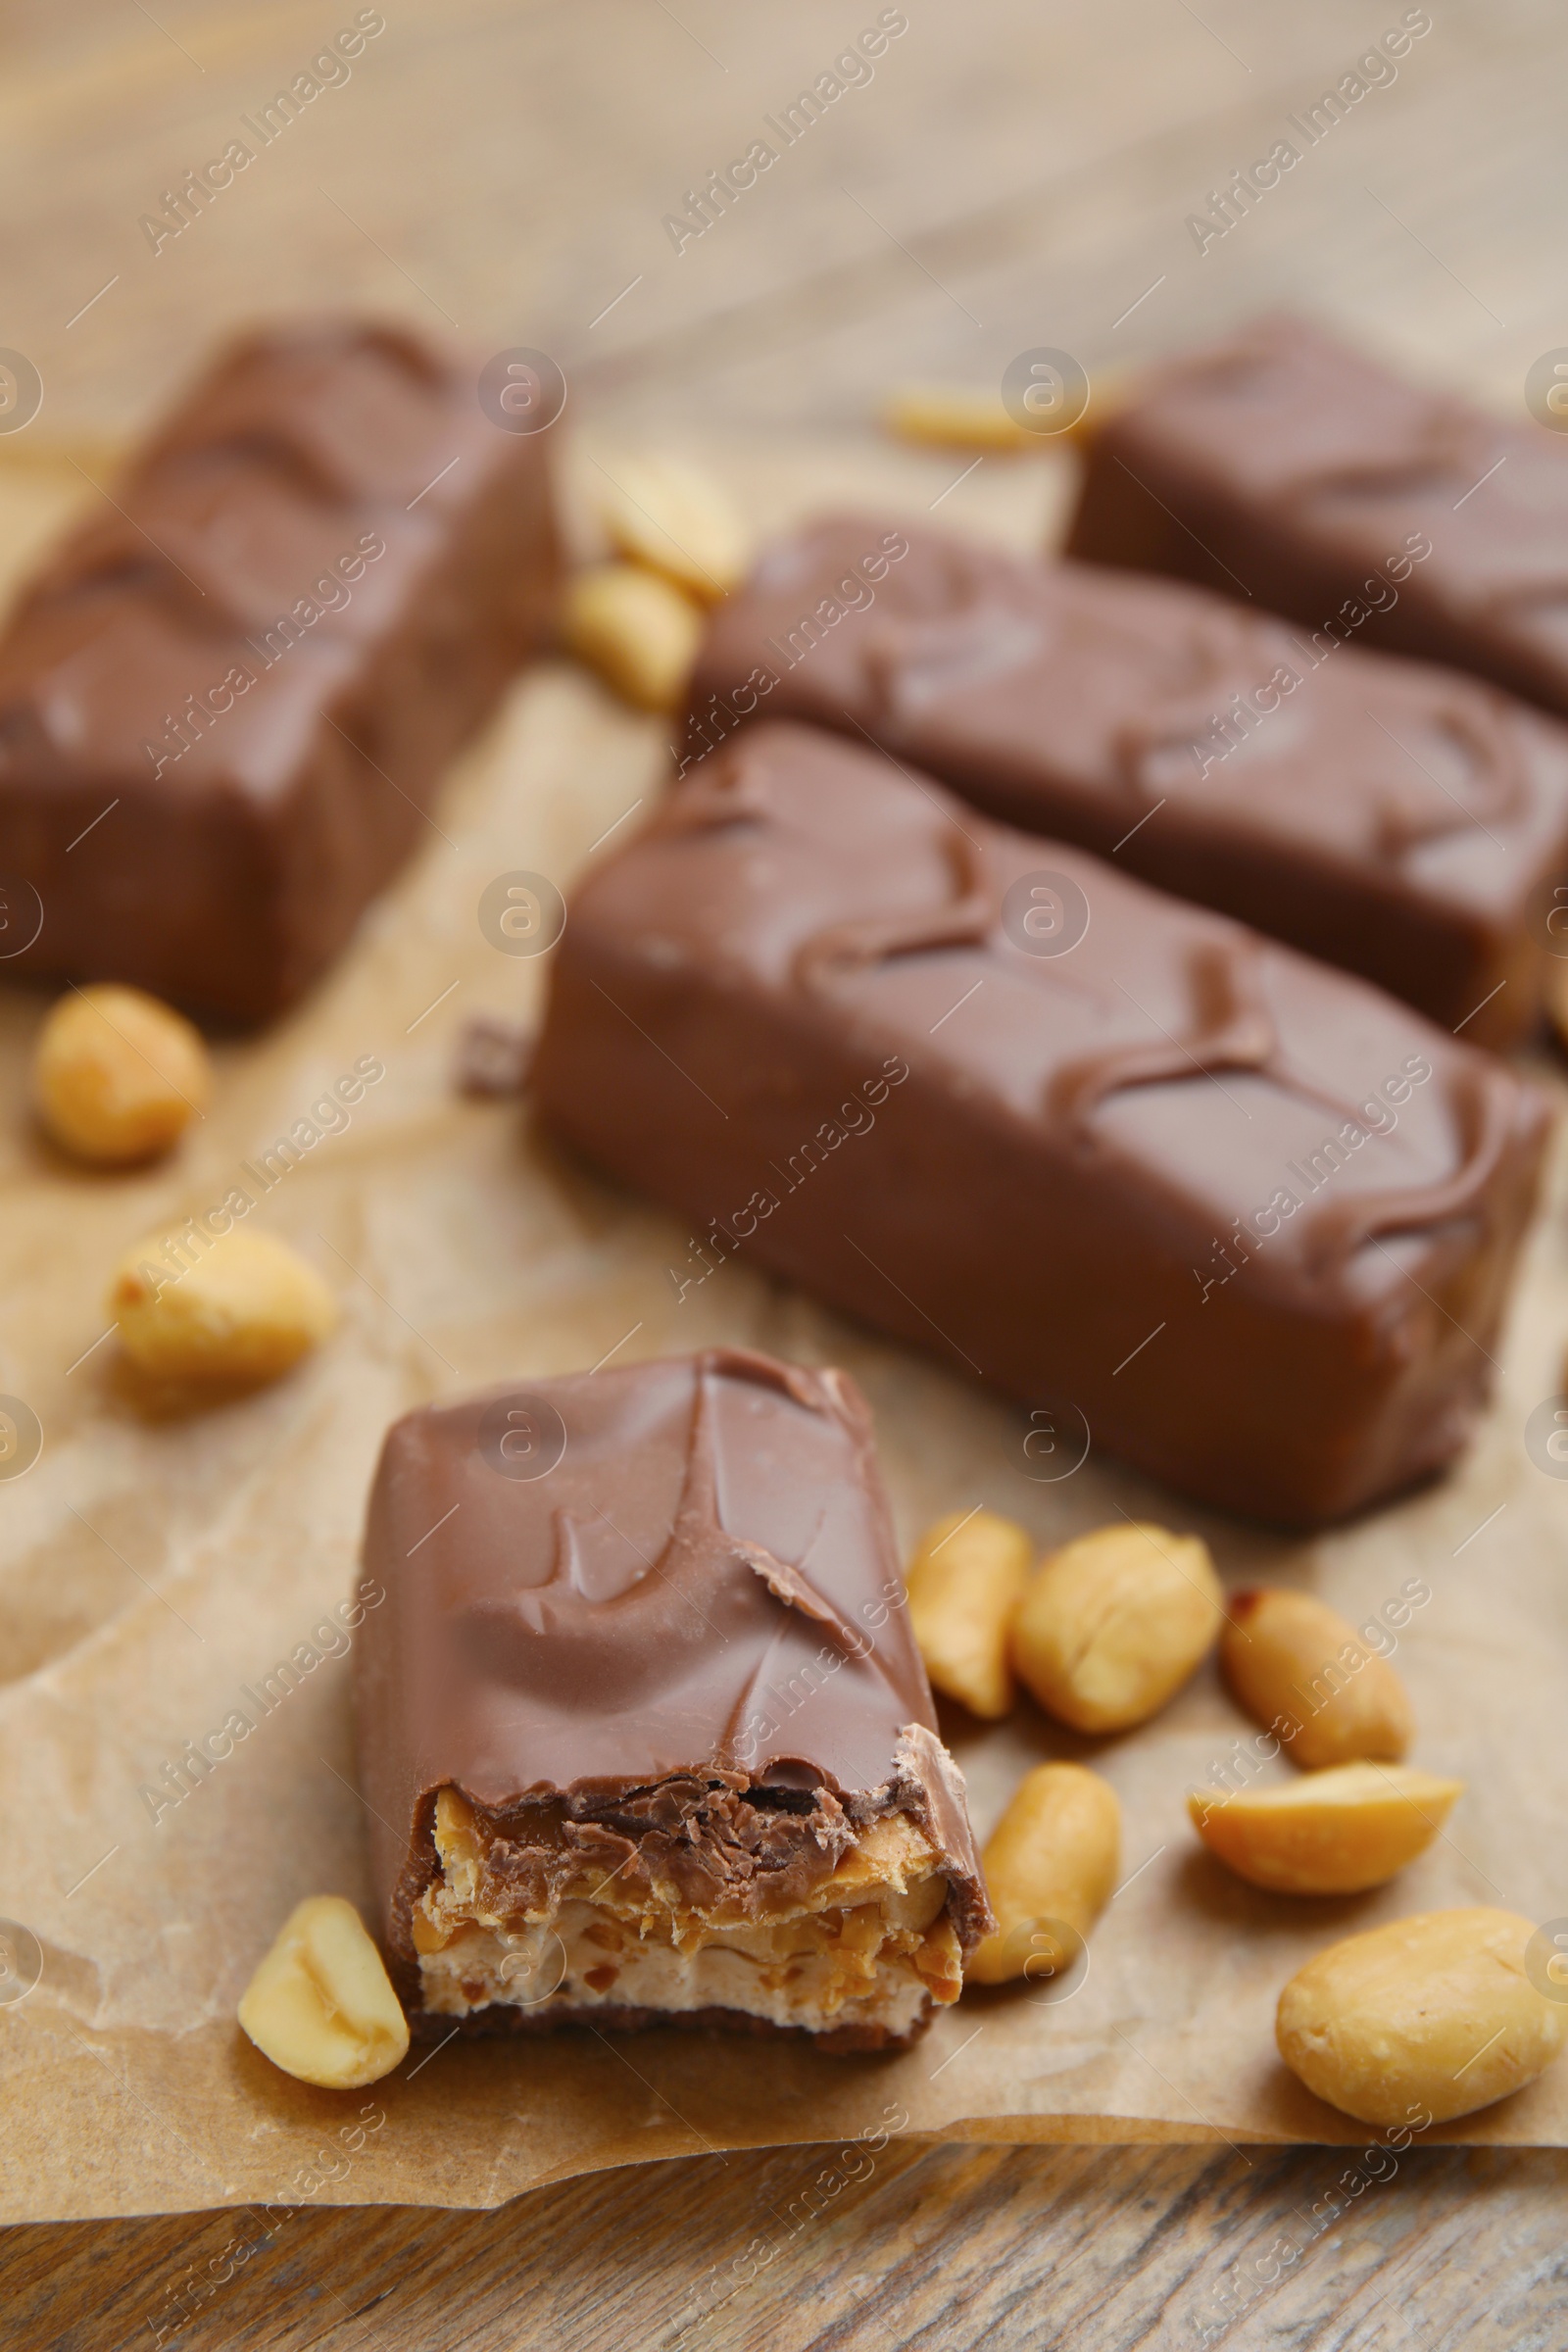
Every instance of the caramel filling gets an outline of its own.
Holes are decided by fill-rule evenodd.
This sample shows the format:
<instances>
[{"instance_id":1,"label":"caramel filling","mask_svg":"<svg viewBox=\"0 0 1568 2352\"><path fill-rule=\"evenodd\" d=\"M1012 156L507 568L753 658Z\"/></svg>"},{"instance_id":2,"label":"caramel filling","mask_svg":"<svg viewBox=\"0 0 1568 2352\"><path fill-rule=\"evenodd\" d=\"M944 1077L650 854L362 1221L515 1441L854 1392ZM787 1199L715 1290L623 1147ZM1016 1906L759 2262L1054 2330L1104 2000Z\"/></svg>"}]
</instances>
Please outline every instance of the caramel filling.
<instances>
[{"instance_id":1,"label":"caramel filling","mask_svg":"<svg viewBox=\"0 0 1568 2352\"><path fill-rule=\"evenodd\" d=\"M903 1813L871 1823L810 1893L762 1919L746 1916L737 1900L695 1910L668 1882L636 1885L587 1860L566 1874L546 1908L516 1909L516 1891L487 1866L483 1829L461 1794L446 1788L437 1796L434 1837L441 1869L413 1911L425 2009L457 2017L497 2002L540 2010L628 2006L671 2011L719 2006L812 2031L864 2022L904 2034L924 2019L928 2002L951 2003L961 1990L961 1950L946 1910L948 1884L938 1857L920 1829Z\"/></svg>"}]
</instances>

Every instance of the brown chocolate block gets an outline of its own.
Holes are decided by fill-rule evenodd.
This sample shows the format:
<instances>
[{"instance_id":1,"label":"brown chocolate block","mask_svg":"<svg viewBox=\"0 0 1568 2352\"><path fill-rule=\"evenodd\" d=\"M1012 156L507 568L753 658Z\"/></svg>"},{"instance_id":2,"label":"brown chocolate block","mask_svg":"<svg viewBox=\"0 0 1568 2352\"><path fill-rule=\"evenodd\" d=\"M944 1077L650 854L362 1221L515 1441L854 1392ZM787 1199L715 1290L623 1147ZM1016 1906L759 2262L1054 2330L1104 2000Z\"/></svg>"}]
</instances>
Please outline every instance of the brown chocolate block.
<instances>
[{"instance_id":1,"label":"brown chocolate block","mask_svg":"<svg viewBox=\"0 0 1568 2352\"><path fill-rule=\"evenodd\" d=\"M1203 909L1155 892L1081 850L1004 829L891 760L805 726L749 728L702 763L643 833L592 871L571 905L531 1083L543 1115L596 1163L694 1221L675 1290L734 1252L1021 1398L1192 1495L1280 1524L1326 1523L1392 1494L1452 1458L1487 1395L1499 1316L1537 1183L1547 1113L1503 1063L1447 1037L1388 996Z\"/></svg>"},{"instance_id":2,"label":"brown chocolate block","mask_svg":"<svg viewBox=\"0 0 1568 2352\"><path fill-rule=\"evenodd\" d=\"M504 432L479 408L474 369L404 329L330 322L274 329L243 339L219 360L30 586L0 643L0 866L11 945L43 914L35 940L0 972L124 980L233 1021L258 1022L285 1008L338 954L364 907L421 838L443 765L484 719L542 629L560 570L542 437Z\"/></svg>"},{"instance_id":3,"label":"brown chocolate block","mask_svg":"<svg viewBox=\"0 0 1568 2352\"><path fill-rule=\"evenodd\" d=\"M1470 670L1559 713L1568 713L1568 444L1538 422L1504 420L1447 393L1413 384L1305 321L1271 317L1228 343L1164 362L1095 433L1068 553L1094 561L1169 572L1295 617L1325 643L1348 637Z\"/></svg>"},{"instance_id":4,"label":"brown chocolate block","mask_svg":"<svg viewBox=\"0 0 1568 2352\"><path fill-rule=\"evenodd\" d=\"M370 1497L364 1565L386 1592L356 1651L361 1768L383 1929L401 1997L417 2019L482 2031L675 2022L808 2031L823 2048L869 2048L909 2039L960 1987L961 1956L991 1925L956 1769L942 1744L913 1639L866 1407L848 1377L724 1350L539 1382L412 1413L389 1432Z\"/></svg>"},{"instance_id":5,"label":"brown chocolate block","mask_svg":"<svg viewBox=\"0 0 1568 2352\"><path fill-rule=\"evenodd\" d=\"M744 591L714 612L694 676L686 761L751 716L804 717L875 743L1010 824L1080 844L1170 891L1215 907L1381 985L1474 1043L1505 1046L1539 1022L1546 958L1544 922L1554 875L1568 876L1568 730L1473 679L1346 645L1191 587L1074 563L1033 564L970 542L851 517L829 519L768 550Z\"/></svg>"}]
</instances>

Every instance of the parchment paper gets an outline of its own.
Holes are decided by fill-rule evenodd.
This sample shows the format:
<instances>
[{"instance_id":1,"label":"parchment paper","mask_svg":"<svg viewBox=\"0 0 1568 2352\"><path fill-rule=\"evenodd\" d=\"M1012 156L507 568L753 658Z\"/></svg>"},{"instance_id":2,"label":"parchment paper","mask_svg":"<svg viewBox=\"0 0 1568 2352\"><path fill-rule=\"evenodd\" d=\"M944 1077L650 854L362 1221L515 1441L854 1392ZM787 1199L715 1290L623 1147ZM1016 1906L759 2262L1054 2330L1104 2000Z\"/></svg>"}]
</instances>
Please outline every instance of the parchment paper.
<instances>
[{"instance_id":1,"label":"parchment paper","mask_svg":"<svg viewBox=\"0 0 1568 2352\"><path fill-rule=\"evenodd\" d=\"M528 868L568 886L595 843L660 789L666 729L621 711L588 678L558 662L533 672L452 779L418 858L305 1009L260 1040L220 1045L215 1104L172 1163L136 1176L88 1176L53 1156L25 1116L26 1062L46 992L0 985L0 1390L28 1403L45 1433L37 1464L0 1490L0 1912L39 1938L41 1979L0 2009L0 2220L26 2221L279 2201L491 2205L576 2171L708 2149L908 2132L988 2139L1364 2141L1370 2135L1310 2098L1277 2063L1271 2022L1279 1986L1313 1951L1353 1929L1439 1905L1497 1901L1544 1923L1568 1914L1562 1830L1568 1491L1526 1456L1525 1420L1558 1387L1568 1290L1560 1207L1538 1225L1505 1348L1496 1408L1457 1474L1397 1508L1316 1542L1287 1543L1193 1509L1098 1454L1057 1484L1031 1478L1022 1417L734 1262L678 1300L667 1268L691 1269L680 1226L568 1164L515 1104L462 1102L450 1082L459 1034L473 1015L530 1016L545 967L496 952L478 928L477 900L495 875ZM1360 1623L1415 1579L1431 1592L1397 1638L1420 1727L1413 1760L1470 1784L1443 1838L1392 1886L1354 1900L1292 1901L1252 1891L1205 1857L1187 1823L1182 1792L1253 1734L1207 1667L1150 1727L1108 1743L1075 1740L1028 1707L990 1732L948 1716L982 1838L1030 1762L1083 1755L1114 1783L1126 1810L1126 1883L1095 1934L1088 1976L1053 1986L971 1993L907 2056L831 2060L796 2046L670 2034L420 2048L372 2093L321 2093L277 2074L233 2024L235 2000L289 1906L311 1890L368 1892L342 1630L315 1633L353 1586L365 1490L385 1424L411 1405L490 1383L728 1341L849 1366L870 1396L903 1541L939 1513L987 1503L1052 1544L1127 1511L1204 1534L1227 1580L1300 1583ZM196 1412L135 1391L105 1333L104 1289L122 1249L215 1201L365 1055L386 1073L256 1206L254 1222L296 1243L341 1294L342 1331L294 1376L264 1393ZM963 464L865 447L719 453L761 523L853 499L918 522ZM188 1797L161 1809L140 1794L302 1642L320 1659ZM936 517L1031 545L1062 483L1046 464L989 461ZM1568 2144L1568 2063L1522 2094L1427 2139ZM32 461L0 468L0 540L13 572L82 487Z\"/></svg>"}]
</instances>

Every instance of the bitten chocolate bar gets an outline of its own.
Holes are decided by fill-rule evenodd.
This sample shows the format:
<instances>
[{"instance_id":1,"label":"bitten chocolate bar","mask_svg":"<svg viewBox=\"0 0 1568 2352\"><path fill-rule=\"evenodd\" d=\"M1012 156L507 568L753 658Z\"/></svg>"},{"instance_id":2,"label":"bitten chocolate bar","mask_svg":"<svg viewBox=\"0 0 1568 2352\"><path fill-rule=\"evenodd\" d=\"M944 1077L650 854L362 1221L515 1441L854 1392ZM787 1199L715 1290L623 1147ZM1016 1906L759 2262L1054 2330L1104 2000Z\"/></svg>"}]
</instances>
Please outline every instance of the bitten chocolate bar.
<instances>
[{"instance_id":1,"label":"bitten chocolate bar","mask_svg":"<svg viewBox=\"0 0 1568 2352\"><path fill-rule=\"evenodd\" d=\"M1476 1044L1509 1044L1539 1020L1546 957L1542 917L1554 876L1568 872L1568 731L1475 680L1349 647L1193 588L1081 564L1025 563L970 542L836 517L769 550L743 592L715 611L696 670L686 744L687 765L750 715L805 717L875 743L1008 823L1085 846L1123 867L1371 979Z\"/></svg>"},{"instance_id":2,"label":"bitten chocolate bar","mask_svg":"<svg viewBox=\"0 0 1568 2352\"><path fill-rule=\"evenodd\" d=\"M1139 882L1078 849L1004 829L886 758L803 726L753 727L700 764L642 834L593 871L571 905L532 1080L542 1114L591 1160L693 1220L671 1282L725 1280L735 1258L774 1272L1024 1400L1066 1462L1084 1436L1203 1500L1289 1525L1330 1522L1407 1486L1454 1455L1486 1396L1500 1310L1536 1186L1547 1114L1532 1088L1377 990Z\"/></svg>"},{"instance_id":3,"label":"bitten chocolate bar","mask_svg":"<svg viewBox=\"0 0 1568 2352\"><path fill-rule=\"evenodd\" d=\"M1562 521L1568 501L1568 446L1538 423L1509 423L1446 393L1419 388L1302 320L1265 318L1230 343L1164 363L1095 433L1068 552L1091 560L1169 572L1294 616L1324 643L1350 637L1471 670L1558 712L1568 712L1568 558Z\"/></svg>"},{"instance_id":4,"label":"bitten chocolate bar","mask_svg":"<svg viewBox=\"0 0 1568 2352\"><path fill-rule=\"evenodd\" d=\"M942 1744L913 1639L866 1408L848 1377L720 1348L686 1357L551 1380L411 1413L388 1433L370 1498L364 1558L388 1594L357 1650L360 1755L385 1942L401 1996L416 2019L483 2031L664 2022L805 2030L825 2049L865 2049L907 2040L960 1991L962 1956L992 1924L973 1852L959 1776Z\"/></svg>"},{"instance_id":5,"label":"bitten chocolate bar","mask_svg":"<svg viewBox=\"0 0 1568 2352\"><path fill-rule=\"evenodd\" d=\"M427 830L425 814L444 764L486 715L541 630L560 569L541 437L501 431L480 409L472 370L404 329L330 322L252 335L221 357L29 588L0 644L0 861L9 948L35 933L3 970L123 980L235 1021L259 1021L284 1008L333 959L366 905Z\"/></svg>"}]
</instances>

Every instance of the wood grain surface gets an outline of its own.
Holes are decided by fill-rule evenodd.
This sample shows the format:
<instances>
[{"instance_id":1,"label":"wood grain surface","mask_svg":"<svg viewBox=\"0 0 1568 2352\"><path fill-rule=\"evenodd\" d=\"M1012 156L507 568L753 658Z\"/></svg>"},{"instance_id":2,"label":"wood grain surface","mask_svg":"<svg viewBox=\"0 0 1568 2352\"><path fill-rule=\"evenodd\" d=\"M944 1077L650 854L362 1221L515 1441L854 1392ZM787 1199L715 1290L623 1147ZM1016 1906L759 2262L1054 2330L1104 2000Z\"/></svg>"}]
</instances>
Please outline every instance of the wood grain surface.
<instances>
[{"instance_id":1,"label":"wood grain surface","mask_svg":"<svg viewBox=\"0 0 1568 2352\"><path fill-rule=\"evenodd\" d=\"M1396 2178L1351 2196L1342 2154L889 2146L873 2173L817 2214L808 2193L821 2167L809 2150L698 2159L589 2177L484 2215L378 2208L296 2217L268 2241L260 2221L234 2214L11 2230L0 2240L0 2341L63 2352L164 2342L209 2352L507 2352L522 2345L568 2352L699 2346L721 2352L966 2352L1223 2344L1255 2352L1399 2352L1488 2345L1499 2352L1561 2352L1568 2282L1560 2221L1568 2165L1562 2154L1408 2154Z\"/></svg>"},{"instance_id":2,"label":"wood grain surface","mask_svg":"<svg viewBox=\"0 0 1568 2352\"><path fill-rule=\"evenodd\" d=\"M766 445L770 432L831 431L841 491L884 388L911 374L992 383L1019 350L1050 344L1099 371L1285 300L1343 321L1433 378L1467 383L1517 409L1525 368L1568 338L1562 265L1568 20L1553 0L1435 0L1395 79L1370 89L1253 214L1200 253L1187 219L1406 14L1401 0L906 0L870 79L844 88L745 197L678 252L664 220L885 13L873 0L388 0L346 79L330 78L266 142L242 130L358 15L350 0L14 0L0 28L0 198L7 301L0 340L39 368L46 400L34 433L84 454L141 421L223 327L264 313L351 303L457 329L486 351L539 345L564 366L577 415L612 427ZM810 2150L673 2162L564 2184L489 2215L392 2209L296 2215L276 2230L245 2213L13 2230L0 2238L0 2342L22 2346L358 2347L988 2346L1541 2347L1568 2345L1563 2156L1411 2151L1380 2181L1331 2152L893 2146L824 2203ZM256 150L229 186L160 240L167 192L236 136Z\"/></svg>"}]
</instances>

